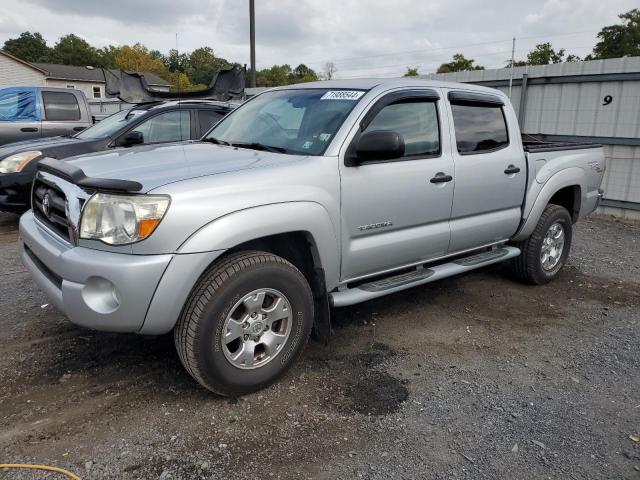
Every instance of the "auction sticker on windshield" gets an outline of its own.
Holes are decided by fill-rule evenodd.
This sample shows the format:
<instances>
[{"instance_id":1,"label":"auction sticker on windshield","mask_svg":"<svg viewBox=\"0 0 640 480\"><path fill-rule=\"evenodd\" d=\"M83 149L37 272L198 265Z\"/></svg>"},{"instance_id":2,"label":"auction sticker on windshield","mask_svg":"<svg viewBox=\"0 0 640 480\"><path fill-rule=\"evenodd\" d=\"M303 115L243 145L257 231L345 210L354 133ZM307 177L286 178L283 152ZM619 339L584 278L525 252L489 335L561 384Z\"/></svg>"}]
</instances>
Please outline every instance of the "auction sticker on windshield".
<instances>
[{"instance_id":1,"label":"auction sticker on windshield","mask_svg":"<svg viewBox=\"0 0 640 480\"><path fill-rule=\"evenodd\" d=\"M352 100L354 101L360 99L364 95L365 91L356 91L341 90L337 91L329 91L324 94L319 100Z\"/></svg>"}]
</instances>

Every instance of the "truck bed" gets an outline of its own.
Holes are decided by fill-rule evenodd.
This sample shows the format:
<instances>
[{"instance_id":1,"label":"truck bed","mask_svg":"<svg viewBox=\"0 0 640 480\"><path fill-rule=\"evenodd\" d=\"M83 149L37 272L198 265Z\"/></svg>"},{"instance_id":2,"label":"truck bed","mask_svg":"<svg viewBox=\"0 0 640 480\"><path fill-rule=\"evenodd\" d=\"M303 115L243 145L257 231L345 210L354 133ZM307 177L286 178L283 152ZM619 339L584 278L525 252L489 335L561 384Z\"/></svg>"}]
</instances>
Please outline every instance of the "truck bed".
<instances>
[{"instance_id":1,"label":"truck bed","mask_svg":"<svg viewBox=\"0 0 640 480\"><path fill-rule=\"evenodd\" d=\"M597 143L561 142L547 142L536 138L535 136L524 134L523 133L522 138L523 147L525 152L532 153L582 149L597 148L603 147L602 145Z\"/></svg>"}]
</instances>

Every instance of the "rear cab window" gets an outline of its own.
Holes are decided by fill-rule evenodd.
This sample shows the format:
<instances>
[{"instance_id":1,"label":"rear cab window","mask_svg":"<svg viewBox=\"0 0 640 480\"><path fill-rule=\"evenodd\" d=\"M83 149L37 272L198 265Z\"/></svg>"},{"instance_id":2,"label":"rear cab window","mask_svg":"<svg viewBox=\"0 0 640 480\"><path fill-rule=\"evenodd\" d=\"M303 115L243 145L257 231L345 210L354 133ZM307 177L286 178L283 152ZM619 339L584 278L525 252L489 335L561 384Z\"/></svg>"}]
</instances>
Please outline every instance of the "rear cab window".
<instances>
[{"instance_id":1,"label":"rear cab window","mask_svg":"<svg viewBox=\"0 0 640 480\"><path fill-rule=\"evenodd\" d=\"M79 121L81 117L80 108L76 97L73 93L46 91L42 91L42 95L45 113L45 120L50 121Z\"/></svg>"},{"instance_id":2,"label":"rear cab window","mask_svg":"<svg viewBox=\"0 0 640 480\"><path fill-rule=\"evenodd\" d=\"M471 94L467 95L457 92L450 92L449 97L453 119L457 150L460 155L470 155L490 152L502 149L509 145L509 138L506 120L503 109L504 105L501 99L496 96L480 94Z\"/></svg>"}]
</instances>

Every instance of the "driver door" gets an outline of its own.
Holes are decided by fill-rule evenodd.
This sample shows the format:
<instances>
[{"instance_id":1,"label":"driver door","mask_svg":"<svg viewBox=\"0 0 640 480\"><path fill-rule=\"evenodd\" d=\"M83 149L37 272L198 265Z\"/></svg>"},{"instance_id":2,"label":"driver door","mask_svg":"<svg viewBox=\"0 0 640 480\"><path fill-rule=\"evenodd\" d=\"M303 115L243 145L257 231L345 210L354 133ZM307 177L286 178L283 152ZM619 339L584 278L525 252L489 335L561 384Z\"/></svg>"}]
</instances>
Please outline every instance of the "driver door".
<instances>
[{"instance_id":1,"label":"driver door","mask_svg":"<svg viewBox=\"0 0 640 480\"><path fill-rule=\"evenodd\" d=\"M341 277L343 281L367 276L408 265L427 261L446 254L450 238L449 220L453 201L453 180L440 181L453 175L453 160L448 140L440 127L441 100L437 91L430 89L389 93L379 99L364 116L361 124L362 134L375 130L385 130L399 133L405 141L405 155L398 159L360 163L355 166L347 166L343 160L340 166L341 179L342 261ZM351 149L361 135L356 133Z\"/></svg>"}]
</instances>

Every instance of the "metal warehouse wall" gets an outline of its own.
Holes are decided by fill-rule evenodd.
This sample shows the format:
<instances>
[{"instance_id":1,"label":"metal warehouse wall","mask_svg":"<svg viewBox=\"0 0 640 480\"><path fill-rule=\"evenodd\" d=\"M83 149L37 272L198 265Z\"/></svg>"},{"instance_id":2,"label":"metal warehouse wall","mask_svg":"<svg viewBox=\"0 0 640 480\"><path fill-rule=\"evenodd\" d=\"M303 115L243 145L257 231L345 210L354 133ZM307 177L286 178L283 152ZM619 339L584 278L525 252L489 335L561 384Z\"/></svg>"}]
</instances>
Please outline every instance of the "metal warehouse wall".
<instances>
[{"instance_id":1,"label":"metal warehouse wall","mask_svg":"<svg viewBox=\"0 0 640 480\"><path fill-rule=\"evenodd\" d=\"M517 113L523 133L537 135L548 140L598 142L604 145L607 167L603 185L605 192L602 211L632 218L640 218L640 57L625 58L514 68L511 101ZM511 69L504 69L472 71L427 75L422 78L478 84L496 88L508 94Z\"/></svg>"}]
</instances>

